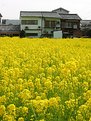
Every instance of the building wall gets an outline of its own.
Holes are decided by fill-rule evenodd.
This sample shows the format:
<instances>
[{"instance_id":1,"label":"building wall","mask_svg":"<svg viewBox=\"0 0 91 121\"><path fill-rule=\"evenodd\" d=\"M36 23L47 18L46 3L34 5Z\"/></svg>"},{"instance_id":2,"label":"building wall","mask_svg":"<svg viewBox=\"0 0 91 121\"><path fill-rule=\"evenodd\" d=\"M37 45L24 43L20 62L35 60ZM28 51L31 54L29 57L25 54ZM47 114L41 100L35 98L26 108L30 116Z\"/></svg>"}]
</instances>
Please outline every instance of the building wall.
<instances>
[{"instance_id":1,"label":"building wall","mask_svg":"<svg viewBox=\"0 0 91 121\"><path fill-rule=\"evenodd\" d=\"M71 36L76 37L81 37L80 25L80 21L78 20L74 20L76 19L72 20L62 20L62 21L61 25L64 36L65 37L73 37Z\"/></svg>"},{"instance_id":2,"label":"building wall","mask_svg":"<svg viewBox=\"0 0 91 121\"><path fill-rule=\"evenodd\" d=\"M59 18L44 18L44 23L43 30L43 34L50 34L48 35L53 36L53 31L62 29L60 27L60 25L61 23ZM47 20L50 24L48 25L50 26L46 26L45 24ZM53 27L51 24L52 24L53 21L55 23Z\"/></svg>"},{"instance_id":3,"label":"building wall","mask_svg":"<svg viewBox=\"0 0 91 121\"><path fill-rule=\"evenodd\" d=\"M57 13L68 14L68 12L64 10L60 10L60 9L56 11Z\"/></svg>"},{"instance_id":4,"label":"building wall","mask_svg":"<svg viewBox=\"0 0 91 121\"><path fill-rule=\"evenodd\" d=\"M68 14L70 12L65 10L65 9L60 8L52 11L55 12L64 14Z\"/></svg>"},{"instance_id":5,"label":"building wall","mask_svg":"<svg viewBox=\"0 0 91 121\"><path fill-rule=\"evenodd\" d=\"M56 18L50 18L44 17L46 18L42 17L23 17L19 18L21 19L21 28L20 26L21 30L25 30L25 33L29 35L30 32L30 36L34 35L34 33L39 35L36 37L40 37L42 35L48 33L49 34L53 33L51 32L57 28L55 27L56 28L49 27L45 27L45 21L47 21L51 22L52 21L59 22L60 25L60 19ZM37 20L38 22L38 24L36 25L31 25L27 24L29 25L22 24L23 19L24 20ZM26 30L26 28L27 28L27 29ZM36 36L36 35L35 34L35 36Z\"/></svg>"},{"instance_id":6,"label":"building wall","mask_svg":"<svg viewBox=\"0 0 91 121\"><path fill-rule=\"evenodd\" d=\"M25 30L25 33L28 33L29 36L29 32L31 37L32 35L30 34L34 33L38 34L38 37L40 37L41 33L41 23L42 25L41 21L42 22L40 17L21 17L20 20L21 18L21 23L20 28L21 30ZM38 22L38 24L34 25L33 25L25 24L27 25L23 24L22 23L23 20L37 20Z\"/></svg>"}]
</instances>

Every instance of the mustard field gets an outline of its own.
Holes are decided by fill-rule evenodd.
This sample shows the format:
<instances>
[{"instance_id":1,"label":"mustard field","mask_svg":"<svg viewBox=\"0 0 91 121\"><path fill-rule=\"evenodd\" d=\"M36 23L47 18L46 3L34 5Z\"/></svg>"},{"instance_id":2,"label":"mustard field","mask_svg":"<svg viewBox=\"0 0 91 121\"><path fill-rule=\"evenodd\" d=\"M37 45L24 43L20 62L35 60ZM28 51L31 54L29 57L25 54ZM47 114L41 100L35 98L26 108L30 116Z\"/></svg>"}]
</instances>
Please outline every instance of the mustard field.
<instances>
[{"instance_id":1,"label":"mustard field","mask_svg":"<svg viewBox=\"0 0 91 121\"><path fill-rule=\"evenodd\" d=\"M7 37L2 37L4 38L0 38L0 121L91 121L91 39L82 38L66 39L53 39L43 38L42 39L34 38L36 39L24 38L21 39L16 37L11 38Z\"/></svg>"}]
</instances>

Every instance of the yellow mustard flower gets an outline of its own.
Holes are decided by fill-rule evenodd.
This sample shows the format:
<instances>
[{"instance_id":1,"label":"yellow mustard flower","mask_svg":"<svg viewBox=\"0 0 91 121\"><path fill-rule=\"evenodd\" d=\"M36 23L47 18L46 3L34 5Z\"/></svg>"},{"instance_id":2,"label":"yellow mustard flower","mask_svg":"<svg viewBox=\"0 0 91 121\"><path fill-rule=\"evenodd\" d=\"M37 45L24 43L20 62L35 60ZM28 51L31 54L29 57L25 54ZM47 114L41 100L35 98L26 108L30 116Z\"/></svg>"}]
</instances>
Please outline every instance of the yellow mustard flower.
<instances>
[{"instance_id":1,"label":"yellow mustard flower","mask_svg":"<svg viewBox=\"0 0 91 121\"><path fill-rule=\"evenodd\" d=\"M5 106L4 105L0 105L0 116L2 116L5 112Z\"/></svg>"},{"instance_id":2,"label":"yellow mustard flower","mask_svg":"<svg viewBox=\"0 0 91 121\"><path fill-rule=\"evenodd\" d=\"M16 106L13 104L9 104L7 107L7 109L9 113L9 114L16 115Z\"/></svg>"},{"instance_id":3,"label":"yellow mustard flower","mask_svg":"<svg viewBox=\"0 0 91 121\"><path fill-rule=\"evenodd\" d=\"M23 117L19 117L18 120L19 121L24 121L24 118Z\"/></svg>"}]
</instances>

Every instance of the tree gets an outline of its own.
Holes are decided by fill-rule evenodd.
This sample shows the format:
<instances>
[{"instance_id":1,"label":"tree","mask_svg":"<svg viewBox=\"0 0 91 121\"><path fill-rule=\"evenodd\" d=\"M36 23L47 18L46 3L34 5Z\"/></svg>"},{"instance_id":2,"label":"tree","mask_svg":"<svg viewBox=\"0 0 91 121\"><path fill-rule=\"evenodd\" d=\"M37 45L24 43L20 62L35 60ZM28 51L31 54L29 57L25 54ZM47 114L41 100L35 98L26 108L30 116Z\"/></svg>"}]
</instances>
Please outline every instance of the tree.
<instances>
[{"instance_id":1,"label":"tree","mask_svg":"<svg viewBox=\"0 0 91 121\"><path fill-rule=\"evenodd\" d=\"M20 32L20 38L26 37L25 36L25 32L26 31L22 30Z\"/></svg>"},{"instance_id":2,"label":"tree","mask_svg":"<svg viewBox=\"0 0 91 121\"><path fill-rule=\"evenodd\" d=\"M91 38L91 29L89 29L86 33L87 36Z\"/></svg>"}]
</instances>

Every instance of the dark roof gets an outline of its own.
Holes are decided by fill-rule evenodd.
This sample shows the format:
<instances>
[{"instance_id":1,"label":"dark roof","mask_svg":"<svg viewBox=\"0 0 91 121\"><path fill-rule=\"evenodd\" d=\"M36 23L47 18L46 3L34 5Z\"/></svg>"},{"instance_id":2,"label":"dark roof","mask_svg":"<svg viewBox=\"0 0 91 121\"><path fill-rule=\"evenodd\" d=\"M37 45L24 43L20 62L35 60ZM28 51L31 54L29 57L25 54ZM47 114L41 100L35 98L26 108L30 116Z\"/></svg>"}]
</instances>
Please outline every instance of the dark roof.
<instances>
[{"instance_id":1,"label":"dark roof","mask_svg":"<svg viewBox=\"0 0 91 121\"><path fill-rule=\"evenodd\" d=\"M41 11L21 11L20 14L20 16L26 16L39 17L45 17L56 18L60 18L60 15L59 14L55 12Z\"/></svg>"},{"instance_id":2,"label":"dark roof","mask_svg":"<svg viewBox=\"0 0 91 121\"><path fill-rule=\"evenodd\" d=\"M81 20L81 24L82 26L86 26L90 25L91 27L91 20Z\"/></svg>"},{"instance_id":3,"label":"dark roof","mask_svg":"<svg viewBox=\"0 0 91 121\"><path fill-rule=\"evenodd\" d=\"M68 19L73 20L71 19L81 20L81 18L76 14L59 14L61 19Z\"/></svg>"},{"instance_id":4,"label":"dark roof","mask_svg":"<svg viewBox=\"0 0 91 121\"><path fill-rule=\"evenodd\" d=\"M55 11L60 9L61 11L61 9L67 12L70 12L68 10L61 8L57 8L59 9L56 9L52 11L21 11L20 13L20 17L30 17L28 16L33 17L42 17L55 18L66 19L68 19L73 20L71 19L81 20L81 18L76 14L62 13L58 13Z\"/></svg>"},{"instance_id":5,"label":"dark roof","mask_svg":"<svg viewBox=\"0 0 91 121\"><path fill-rule=\"evenodd\" d=\"M60 18L60 15L58 13L54 12L41 12L43 16L43 17L47 17L56 18Z\"/></svg>"},{"instance_id":6,"label":"dark roof","mask_svg":"<svg viewBox=\"0 0 91 121\"><path fill-rule=\"evenodd\" d=\"M31 16L42 17L42 16L41 12L37 11L21 11L20 14L20 16Z\"/></svg>"},{"instance_id":7,"label":"dark roof","mask_svg":"<svg viewBox=\"0 0 91 121\"><path fill-rule=\"evenodd\" d=\"M1 13L0 12L0 17L2 17Z\"/></svg>"},{"instance_id":8,"label":"dark roof","mask_svg":"<svg viewBox=\"0 0 91 121\"><path fill-rule=\"evenodd\" d=\"M91 23L91 20L81 20L81 23Z\"/></svg>"}]
</instances>

